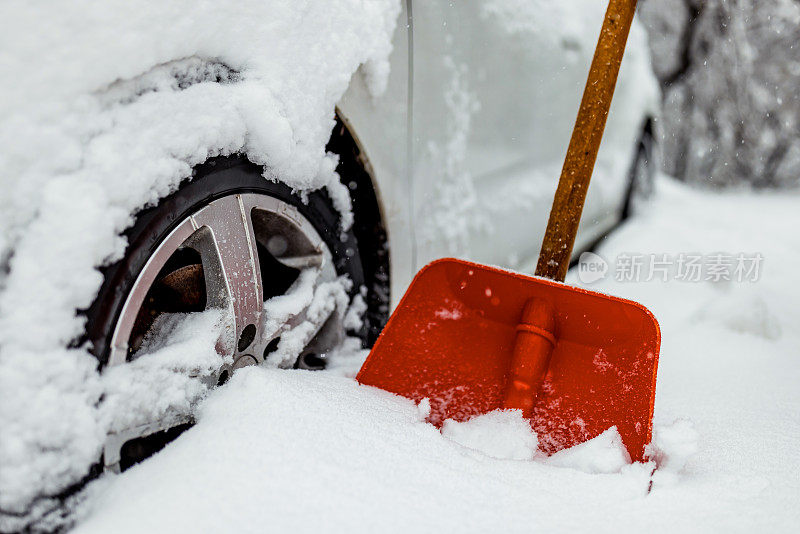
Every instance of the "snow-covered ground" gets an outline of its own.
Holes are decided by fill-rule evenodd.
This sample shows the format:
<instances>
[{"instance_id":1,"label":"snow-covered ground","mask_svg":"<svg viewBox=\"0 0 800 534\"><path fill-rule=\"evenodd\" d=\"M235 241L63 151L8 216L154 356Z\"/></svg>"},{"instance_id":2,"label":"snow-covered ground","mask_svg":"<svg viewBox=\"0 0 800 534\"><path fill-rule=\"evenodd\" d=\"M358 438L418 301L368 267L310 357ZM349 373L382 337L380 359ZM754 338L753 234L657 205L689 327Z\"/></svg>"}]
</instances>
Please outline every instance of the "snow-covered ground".
<instances>
[{"instance_id":1,"label":"snow-covered ground","mask_svg":"<svg viewBox=\"0 0 800 534\"><path fill-rule=\"evenodd\" d=\"M800 307L796 273L800 254L795 228L800 221L797 194L707 193L691 190L662 177L654 200L597 250L610 266L606 279L588 285L594 289L641 301L657 315L663 332L656 405L653 464L625 465L613 430L579 449L546 460L535 451L535 439L512 413L494 413L468 426L451 425L443 434L425 422L426 407L359 384L341 372L356 369L364 353L353 355L334 372L289 371L266 368L245 368L205 400L198 413L198 424L156 456L120 475L106 476L92 486L77 532L180 532L349 531L366 532L497 531L794 531L800 522L800 461L796 452L800 439ZM705 265L696 283L686 263L699 256ZM655 279L647 282L651 254L656 254ZM638 259L642 261L640 281L630 268ZM571 283L580 283L573 270Z\"/></svg>"}]
</instances>

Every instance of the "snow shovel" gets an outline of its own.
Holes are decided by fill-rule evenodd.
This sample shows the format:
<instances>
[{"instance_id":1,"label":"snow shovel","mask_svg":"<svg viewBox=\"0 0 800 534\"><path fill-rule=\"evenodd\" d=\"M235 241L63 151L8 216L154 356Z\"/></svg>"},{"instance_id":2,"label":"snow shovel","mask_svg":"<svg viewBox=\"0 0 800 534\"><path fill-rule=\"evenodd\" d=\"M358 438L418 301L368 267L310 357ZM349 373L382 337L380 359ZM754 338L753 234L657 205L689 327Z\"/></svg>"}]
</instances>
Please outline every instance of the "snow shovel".
<instances>
[{"instance_id":1,"label":"snow shovel","mask_svg":"<svg viewBox=\"0 0 800 534\"><path fill-rule=\"evenodd\" d=\"M540 448L549 454L577 444L616 426L632 460L642 461L651 434L660 333L655 317L645 308L635 302L563 285L586 194L600 144L637 0L611 0L609 5L555 197L534 278L455 259L438 260L423 268L415 277L357 376L358 381L419 401L428 398L431 409L428 421L439 426L447 419L462 420L497 409L519 409L539 436Z\"/></svg>"}]
</instances>

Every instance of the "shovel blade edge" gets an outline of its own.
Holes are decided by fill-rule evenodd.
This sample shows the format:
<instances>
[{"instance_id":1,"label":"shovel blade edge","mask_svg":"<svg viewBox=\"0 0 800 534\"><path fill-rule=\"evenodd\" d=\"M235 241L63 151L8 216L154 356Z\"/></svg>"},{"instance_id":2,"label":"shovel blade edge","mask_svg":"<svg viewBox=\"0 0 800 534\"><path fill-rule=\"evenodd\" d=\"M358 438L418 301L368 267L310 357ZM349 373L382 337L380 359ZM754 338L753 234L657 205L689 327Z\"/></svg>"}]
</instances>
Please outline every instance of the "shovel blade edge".
<instances>
[{"instance_id":1,"label":"shovel blade edge","mask_svg":"<svg viewBox=\"0 0 800 534\"><path fill-rule=\"evenodd\" d=\"M633 461L644 460L645 446L650 442L660 339L659 323L645 307L630 301L542 279L454 259L440 259L419 271L381 334L356 378L362 384L374 386L417 401L428 398L432 407L428 420L439 427L447 418L461 421L502 407L517 329L524 304L531 298L545 299L554 309L556 343L545 378L538 393L530 421L539 438L540 448L549 454L592 438L615 425Z\"/></svg>"}]
</instances>

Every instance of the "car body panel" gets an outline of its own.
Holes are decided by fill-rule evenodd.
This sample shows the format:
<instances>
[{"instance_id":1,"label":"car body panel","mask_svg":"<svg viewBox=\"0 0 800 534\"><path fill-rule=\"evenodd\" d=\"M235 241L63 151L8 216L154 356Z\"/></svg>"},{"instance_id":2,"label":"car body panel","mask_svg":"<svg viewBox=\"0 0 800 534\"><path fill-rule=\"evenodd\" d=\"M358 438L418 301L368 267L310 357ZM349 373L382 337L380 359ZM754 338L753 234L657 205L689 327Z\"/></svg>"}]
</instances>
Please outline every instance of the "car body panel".
<instances>
[{"instance_id":1,"label":"car body panel","mask_svg":"<svg viewBox=\"0 0 800 534\"><path fill-rule=\"evenodd\" d=\"M452 256L529 271L535 265L554 193L604 14L605 4L587 0L555 4L512 0L488 0L480 3L432 0L406 3L412 6L412 24L398 23L391 60L392 70L388 91L379 97L370 96L357 75L339 108L363 144L382 200L391 247L392 269L392 302L396 303L416 269L437 257ZM576 243L576 251L583 249L619 222L631 164L644 123L657 110L658 90L651 70L644 28L635 21ZM408 86L411 82L412 139L410 150L406 150ZM408 33L413 33L413 77L408 78Z\"/></svg>"},{"instance_id":2,"label":"car body panel","mask_svg":"<svg viewBox=\"0 0 800 534\"><path fill-rule=\"evenodd\" d=\"M409 203L409 157L407 149L409 97L409 68L408 39L410 31L406 24L407 14L404 4L393 39L393 50L389 58L390 70L386 90L378 95L372 94L365 82L364 72L360 71L353 76L349 87L337 106L338 113L349 129L364 156L376 190L390 249L390 291L392 308L403 294L415 271L412 209Z\"/></svg>"}]
</instances>

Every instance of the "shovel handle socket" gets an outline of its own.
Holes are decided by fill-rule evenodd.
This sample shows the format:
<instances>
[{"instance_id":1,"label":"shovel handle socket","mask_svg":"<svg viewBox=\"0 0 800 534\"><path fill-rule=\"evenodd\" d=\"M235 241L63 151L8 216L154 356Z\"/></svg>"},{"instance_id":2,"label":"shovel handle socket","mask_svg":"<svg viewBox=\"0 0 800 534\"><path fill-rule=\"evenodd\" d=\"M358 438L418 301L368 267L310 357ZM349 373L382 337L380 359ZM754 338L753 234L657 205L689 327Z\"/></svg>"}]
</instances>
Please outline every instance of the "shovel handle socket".
<instances>
[{"instance_id":1,"label":"shovel handle socket","mask_svg":"<svg viewBox=\"0 0 800 534\"><path fill-rule=\"evenodd\" d=\"M516 332L516 336L504 402L504 409L520 409L525 417L531 417L538 393L547 371L551 355L556 343L555 330L555 319L552 305L543 299L533 298L526 302Z\"/></svg>"}]
</instances>

